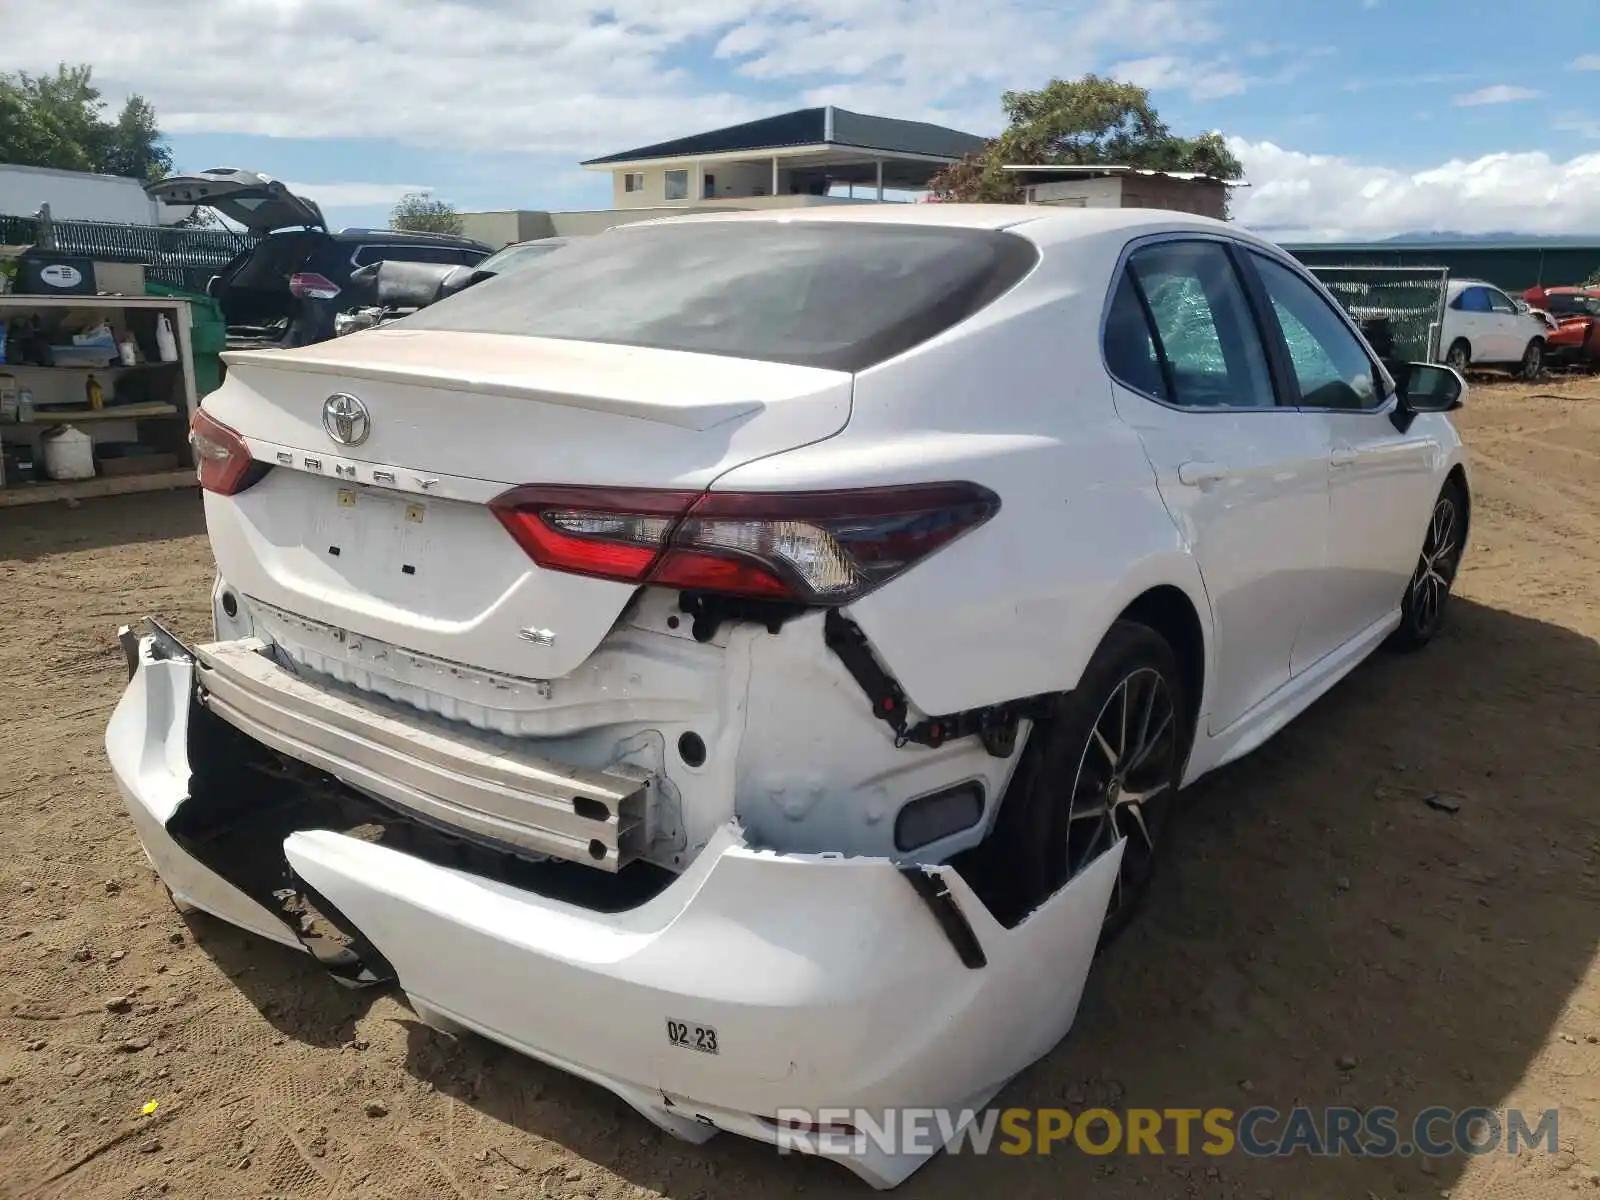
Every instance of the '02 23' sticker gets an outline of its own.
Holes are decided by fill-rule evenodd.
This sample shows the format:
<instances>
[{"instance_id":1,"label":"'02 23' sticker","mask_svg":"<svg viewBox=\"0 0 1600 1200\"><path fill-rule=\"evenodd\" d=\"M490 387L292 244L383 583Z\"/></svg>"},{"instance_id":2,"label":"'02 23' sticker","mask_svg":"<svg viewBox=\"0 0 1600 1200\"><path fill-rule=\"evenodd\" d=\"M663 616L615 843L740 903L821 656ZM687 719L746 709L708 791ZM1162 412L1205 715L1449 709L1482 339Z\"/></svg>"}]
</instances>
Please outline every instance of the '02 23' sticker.
<instances>
[{"instance_id":1,"label":"'02 23' sticker","mask_svg":"<svg viewBox=\"0 0 1600 1200\"><path fill-rule=\"evenodd\" d=\"M709 1054L719 1054L719 1045L717 1031L711 1027L669 1018L666 1022L667 1035L670 1043L675 1046L697 1050Z\"/></svg>"}]
</instances>

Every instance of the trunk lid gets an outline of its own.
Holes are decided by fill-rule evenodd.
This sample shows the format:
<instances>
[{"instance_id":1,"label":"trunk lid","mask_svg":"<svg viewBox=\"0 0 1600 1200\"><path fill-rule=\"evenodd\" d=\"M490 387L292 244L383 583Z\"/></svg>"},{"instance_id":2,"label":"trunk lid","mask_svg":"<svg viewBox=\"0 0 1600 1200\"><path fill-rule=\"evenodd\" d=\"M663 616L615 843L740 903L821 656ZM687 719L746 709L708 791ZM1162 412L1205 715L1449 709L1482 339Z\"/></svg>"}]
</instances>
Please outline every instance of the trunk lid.
<instances>
[{"instance_id":1,"label":"trunk lid","mask_svg":"<svg viewBox=\"0 0 1600 1200\"><path fill-rule=\"evenodd\" d=\"M282 182L259 173L232 168L216 168L196 173L169 177L147 186L147 193L162 203L179 206L210 207L258 236L278 229L301 226L326 228L325 220L317 204L291 193Z\"/></svg>"},{"instance_id":2,"label":"trunk lid","mask_svg":"<svg viewBox=\"0 0 1600 1200\"><path fill-rule=\"evenodd\" d=\"M852 376L845 372L674 351L504 335L390 328L370 330L297 350L227 353L228 380L205 400L205 411L240 434L255 460L274 466L264 479L234 496L206 493L208 524L220 573L238 592L279 609L392 645L417 657L396 672L463 666L524 679L559 679L581 666L612 627L636 589L632 585L540 569L487 507L488 501L517 484L571 484L699 491L732 467L835 435L849 419Z\"/></svg>"}]
</instances>

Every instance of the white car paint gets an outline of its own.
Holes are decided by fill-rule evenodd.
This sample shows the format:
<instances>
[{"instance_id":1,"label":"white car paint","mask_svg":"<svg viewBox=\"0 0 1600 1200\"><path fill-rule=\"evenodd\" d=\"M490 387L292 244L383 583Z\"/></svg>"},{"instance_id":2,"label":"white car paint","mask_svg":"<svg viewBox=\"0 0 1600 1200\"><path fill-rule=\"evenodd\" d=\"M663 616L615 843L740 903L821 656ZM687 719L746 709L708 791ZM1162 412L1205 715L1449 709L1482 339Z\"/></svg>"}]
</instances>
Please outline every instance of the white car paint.
<instances>
[{"instance_id":1,"label":"white car paint","mask_svg":"<svg viewBox=\"0 0 1600 1200\"><path fill-rule=\"evenodd\" d=\"M661 890L620 911L340 833L332 817L273 829L285 864L364 938L364 979L392 972L426 1021L479 1033L603 1084L662 1127L695 1141L717 1128L775 1141L769 1118L781 1108L981 1104L1067 1032L1127 843L1121 838L1009 929L950 861L988 838L1034 722L1006 749L964 735L935 746L901 746L827 639L831 618L815 605L777 626L735 617L700 637L675 588L540 567L485 505L517 484L656 489L714 500L968 481L1000 497L998 512L841 609L906 697L912 721L1073 689L1119 614L1157 592L1194 613L1202 686L1183 783L1257 747L1358 664L1395 628L1436 498L1449 476L1467 486L1461 444L1445 414L1418 413L1402 432L1392 382L1324 289L1274 245L1230 225L1168 212L933 205L699 215L632 226L591 241L609 246L687 226L1000 230L1030 243L1038 259L1013 286L934 336L858 370L403 323L299 350L231 355L228 380L203 409L238 435L208 470L266 473L232 494L211 475L205 509L219 571L213 597L216 643L190 648L157 631L129 638L131 680L106 733L111 766L148 855L175 894L229 922L293 946L300 941L266 894L245 894L209 836L227 830L234 765L265 745L344 781L350 801L413 814L474 834L509 819L520 844L583 862L582 837L558 839L513 800L546 777L553 796L575 794L594 772L648 782L644 813L601 805L596 867L664 873ZM1291 274L1287 288L1161 335L1174 373L1132 376L1122 349L1108 362L1106 330L1127 330L1120 280L1176 262L1244 287L1230 256L1252 254ZM1216 340L1229 389L1267 304L1307 318L1322 334L1259 342L1266 407L1192 407L1212 377L1182 357ZM972 822L903 851L898 820L920 798L971 785L982 798ZM846 1164L877 1187L894 1187L925 1158L866 1152ZM363 398L370 426L338 443L322 398L343 391ZM942 900L920 897L910 881L931 880L965 921L970 943L941 929ZM715 1029L716 1055L669 1042L669 1021ZM1344 386L1365 408L1318 407L1310 384ZM253 662L232 690L205 687L217 668ZM1150 310L1187 323L1195 315L1165 292ZM636 866L612 859L631 838L643 845ZM208 455L226 436L198 422ZM429 312L469 312L456 296Z\"/></svg>"},{"instance_id":2,"label":"white car paint","mask_svg":"<svg viewBox=\"0 0 1600 1200\"><path fill-rule=\"evenodd\" d=\"M1542 346L1549 333L1548 323L1535 312L1520 305L1502 290L1480 280L1452 279L1448 285L1438 345L1441 360L1447 360L1452 348L1461 343L1466 345L1469 363L1504 367L1522 363L1530 343L1537 341Z\"/></svg>"}]
</instances>

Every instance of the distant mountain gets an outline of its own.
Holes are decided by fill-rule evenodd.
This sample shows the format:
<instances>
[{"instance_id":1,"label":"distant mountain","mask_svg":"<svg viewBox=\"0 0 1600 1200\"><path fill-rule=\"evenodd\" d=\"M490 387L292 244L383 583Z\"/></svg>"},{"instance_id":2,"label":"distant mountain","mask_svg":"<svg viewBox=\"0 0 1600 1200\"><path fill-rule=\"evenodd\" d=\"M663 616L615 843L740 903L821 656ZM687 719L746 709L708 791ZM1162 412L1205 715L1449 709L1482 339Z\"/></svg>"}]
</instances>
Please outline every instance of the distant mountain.
<instances>
[{"instance_id":1,"label":"distant mountain","mask_svg":"<svg viewBox=\"0 0 1600 1200\"><path fill-rule=\"evenodd\" d=\"M1466 233L1451 231L1438 232L1410 232L1398 234L1381 240L1387 243L1416 244L1441 243L1469 243L1478 242L1503 244L1574 245L1592 246L1600 243L1600 235L1542 235L1519 232Z\"/></svg>"}]
</instances>

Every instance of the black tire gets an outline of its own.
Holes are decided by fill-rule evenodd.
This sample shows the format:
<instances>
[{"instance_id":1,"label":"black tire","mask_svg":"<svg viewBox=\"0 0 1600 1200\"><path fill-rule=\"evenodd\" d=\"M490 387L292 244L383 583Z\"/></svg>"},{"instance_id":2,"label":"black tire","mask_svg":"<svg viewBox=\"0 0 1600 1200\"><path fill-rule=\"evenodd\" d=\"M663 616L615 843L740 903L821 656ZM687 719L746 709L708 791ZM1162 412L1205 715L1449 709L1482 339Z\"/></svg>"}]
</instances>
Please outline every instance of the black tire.
<instances>
[{"instance_id":1,"label":"black tire","mask_svg":"<svg viewBox=\"0 0 1600 1200\"><path fill-rule=\"evenodd\" d=\"M1544 365L1545 341L1539 337L1530 340L1522 358L1519 370L1519 376L1526 380L1535 380L1543 373Z\"/></svg>"},{"instance_id":2,"label":"black tire","mask_svg":"<svg viewBox=\"0 0 1600 1200\"><path fill-rule=\"evenodd\" d=\"M1471 359L1470 344L1464 339L1457 339L1449 348L1445 357L1445 364L1451 367L1464 376L1470 365Z\"/></svg>"},{"instance_id":3,"label":"black tire","mask_svg":"<svg viewBox=\"0 0 1600 1200\"><path fill-rule=\"evenodd\" d=\"M1162 637L1143 625L1118 620L1097 649L1075 690L1054 699L1048 715L1036 723L1004 798L994 831L984 848L999 920L1011 925L1045 901L1115 841L1110 828L1127 837L1119 876L1102 931L1102 944L1121 932L1136 914L1154 874L1191 742L1187 700L1174 651ZM1110 742L1129 759L1139 758L1138 744L1115 734L1124 701L1130 705L1129 724L1143 719L1147 702L1155 713L1169 713L1165 729L1156 729L1162 718L1152 714L1145 743L1150 751L1130 772L1125 758L1116 790L1110 788L1111 777L1118 774ZM1094 817L1096 797L1107 816ZM1142 804L1128 798L1150 792Z\"/></svg>"},{"instance_id":4,"label":"black tire","mask_svg":"<svg viewBox=\"0 0 1600 1200\"><path fill-rule=\"evenodd\" d=\"M1443 626L1449 598L1462 556L1467 525L1467 499L1460 485L1451 479L1442 489L1430 514L1416 568L1406 590L1401 607L1401 623L1387 641L1390 648L1404 652L1413 651L1429 644Z\"/></svg>"}]
</instances>

